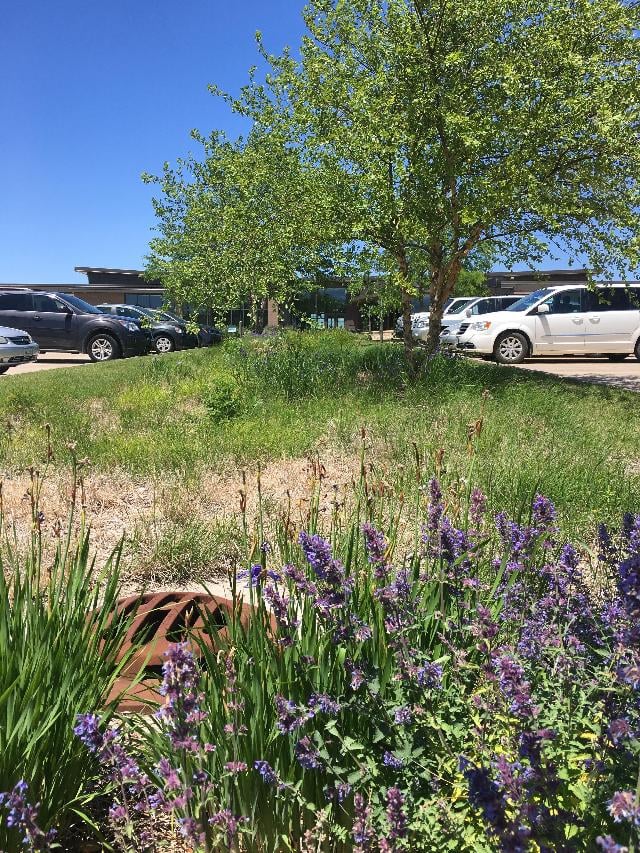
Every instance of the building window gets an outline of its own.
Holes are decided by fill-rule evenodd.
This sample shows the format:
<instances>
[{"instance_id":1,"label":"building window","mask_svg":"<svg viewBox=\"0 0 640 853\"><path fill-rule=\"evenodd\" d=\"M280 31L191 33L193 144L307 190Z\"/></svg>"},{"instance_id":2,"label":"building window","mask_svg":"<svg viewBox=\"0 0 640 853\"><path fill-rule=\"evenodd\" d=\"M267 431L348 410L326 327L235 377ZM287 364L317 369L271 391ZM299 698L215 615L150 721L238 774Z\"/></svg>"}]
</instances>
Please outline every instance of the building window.
<instances>
[{"instance_id":1,"label":"building window","mask_svg":"<svg viewBox=\"0 0 640 853\"><path fill-rule=\"evenodd\" d=\"M126 293L125 296L125 304L136 305L140 307L156 309L163 307L163 296L160 294L148 294Z\"/></svg>"}]
</instances>

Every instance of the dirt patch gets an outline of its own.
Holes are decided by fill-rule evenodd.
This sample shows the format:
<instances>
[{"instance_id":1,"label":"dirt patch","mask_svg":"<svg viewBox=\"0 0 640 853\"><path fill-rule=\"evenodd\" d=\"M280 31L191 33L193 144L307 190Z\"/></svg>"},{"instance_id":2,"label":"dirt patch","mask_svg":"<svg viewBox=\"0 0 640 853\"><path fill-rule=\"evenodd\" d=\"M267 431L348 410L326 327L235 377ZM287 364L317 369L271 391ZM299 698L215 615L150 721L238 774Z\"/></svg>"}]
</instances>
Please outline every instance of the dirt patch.
<instances>
[{"instance_id":1,"label":"dirt patch","mask_svg":"<svg viewBox=\"0 0 640 853\"><path fill-rule=\"evenodd\" d=\"M61 531L66 529L72 508L76 533L84 526L91 529L91 544L98 566L102 566L120 542L124 541L125 577L141 586L156 588L169 584L187 587L190 582L224 578L241 555L240 538L244 520L250 530L254 525L260 504L269 519L280 518L296 529L307 524L315 494L314 509L328 520L334 508L347 502L360 468L355 458L326 453L321 459L298 458L279 460L260 468L254 467L243 471L230 466L222 470L205 469L189 484L167 475L161 479L135 477L119 469L106 474L86 470L75 484L71 472L52 472L41 478L29 473L1 475L3 520L14 530L18 542L26 547L34 523L42 528L45 560L54 553Z\"/></svg>"}]
</instances>

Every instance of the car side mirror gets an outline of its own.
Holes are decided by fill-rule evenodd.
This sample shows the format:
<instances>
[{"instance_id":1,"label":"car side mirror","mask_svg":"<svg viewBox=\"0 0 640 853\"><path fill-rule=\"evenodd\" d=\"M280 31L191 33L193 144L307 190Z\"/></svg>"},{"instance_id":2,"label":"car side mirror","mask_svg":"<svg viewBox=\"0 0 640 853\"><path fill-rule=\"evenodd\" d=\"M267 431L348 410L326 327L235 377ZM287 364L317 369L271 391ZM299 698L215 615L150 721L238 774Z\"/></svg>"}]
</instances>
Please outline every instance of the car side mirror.
<instances>
[{"instance_id":1,"label":"car side mirror","mask_svg":"<svg viewBox=\"0 0 640 853\"><path fill-rule=\"evenodd\" d=\"M472 311L471 309L467 309L464 311L464 315L467 317L471 317L472 315Z\"/></svg>"},{"instance_id":2,"label":"car side mirror","mask_svg":"<svg viewBox=\"0 0 640 853\"><path fill-rule=\"evenodd\" d=\"M546 303L542 303L544 304L539 305L537 309L537 313L540 314L546 314L550 313L550 306Z\"/></svg>"}]
</instances>

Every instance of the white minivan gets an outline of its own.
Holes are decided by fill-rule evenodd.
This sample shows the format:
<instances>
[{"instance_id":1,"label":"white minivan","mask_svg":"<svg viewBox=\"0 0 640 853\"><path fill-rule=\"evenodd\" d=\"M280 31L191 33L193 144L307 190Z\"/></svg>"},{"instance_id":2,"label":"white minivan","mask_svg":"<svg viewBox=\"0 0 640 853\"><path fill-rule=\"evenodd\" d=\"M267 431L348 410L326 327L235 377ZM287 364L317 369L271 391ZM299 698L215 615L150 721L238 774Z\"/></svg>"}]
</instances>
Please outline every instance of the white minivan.
<instances>
[{"instance_id":1,"label":"white minivan","mask_svg":"<svg viewBox=\"0 0 640 853\"><path fill-rule=\"evenodd\" d=\"M615 284L598 285L592 289L585 286L569 285L543 288L526 295L503 311L487 315L476 321L462 324L458 332L457 348L473 353L494 357L496 361L505 364L517 364L529 356L603 354L613 361L622 361L633 352L640 361L640 285Z\"/></svg>"}]
</instances>

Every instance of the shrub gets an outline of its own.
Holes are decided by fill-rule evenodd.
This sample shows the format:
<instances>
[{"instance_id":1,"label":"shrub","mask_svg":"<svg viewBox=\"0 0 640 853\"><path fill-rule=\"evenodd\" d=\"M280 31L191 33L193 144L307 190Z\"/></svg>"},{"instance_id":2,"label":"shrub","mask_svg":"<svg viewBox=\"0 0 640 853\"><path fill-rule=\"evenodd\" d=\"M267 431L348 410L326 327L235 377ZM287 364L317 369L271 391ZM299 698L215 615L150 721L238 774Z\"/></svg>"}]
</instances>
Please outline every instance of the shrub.
<instances>
[{"instance_id":1,"label":"shrub","mask_svg":"<svg viewBox=\"0 0 640 853\"><path fill-rule=\"evenodd\" d=\"M202 395L202 401L206 408L211 419L218 422L234 418L241 414L246 407L246 389L238 378L228 374L221 374L216 376L215 381Z\"/></svg>"},{"instance_id":2,"label":"shrub","mask_svg":"<svg viewBox=\"0 0 640 853\"><path fill-rule=\"evenodd\" d=\"M605 849L615 849L616 822L623 821L627 838L636 831L640 809L634 790L638 771L640 713L639 709L640 517L626 516L620 532L599 531L599 551L590 564L588 554L559 539L552 502L537 495L527 518L487 517L485 496L473 490L466 505L446 500L437 479L429 481L423 518L415 533L410 556L403 560L394 523L387 537L359 514L375 507L371 499L355 511L350 528L332 528L331 541L304 530L294 542L287 526L272 545L263 545L248 574L255 615L245 626L234 608L223 655L202 647L203 671L186 645L172 647L165 662L161 725L123 720L115 741L102 739L96 717L85 718L83 736L121 782L135 764L138 796L122 786L114 804L123 839L135 832L129 819L137 802L177 814L183 833L199 848L267 850L593 850L598 838ZM144 741L146 748L127 763L121 750Z\"/></svg>"},{"instance_id":3,"label":"shrub","mask_svg":"<svg viewBox=\"0 0 640 853\"><path fill-rule=\"evenodd\" d=\"M355 387L365 379L370 382L400 384L406 382L406 362L401 348L393 344L373 344L345 331L309 331L305 332L283 332L261 341L252 341L248 344L240 340L228 341L225 352L230 366L242 376L250 387L263 394L282 396L288 400L304 397L314 397Z\"/></svg>"}]
</instances>

